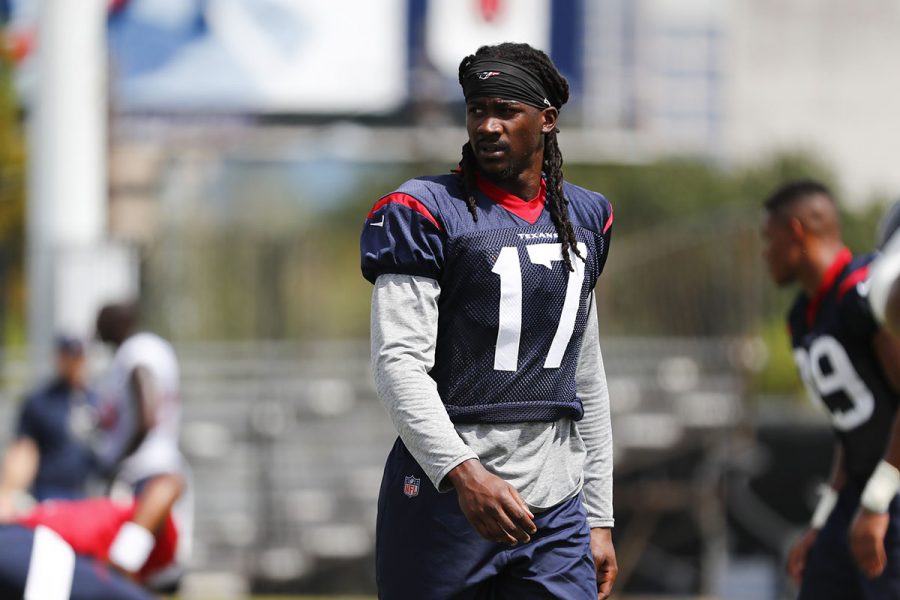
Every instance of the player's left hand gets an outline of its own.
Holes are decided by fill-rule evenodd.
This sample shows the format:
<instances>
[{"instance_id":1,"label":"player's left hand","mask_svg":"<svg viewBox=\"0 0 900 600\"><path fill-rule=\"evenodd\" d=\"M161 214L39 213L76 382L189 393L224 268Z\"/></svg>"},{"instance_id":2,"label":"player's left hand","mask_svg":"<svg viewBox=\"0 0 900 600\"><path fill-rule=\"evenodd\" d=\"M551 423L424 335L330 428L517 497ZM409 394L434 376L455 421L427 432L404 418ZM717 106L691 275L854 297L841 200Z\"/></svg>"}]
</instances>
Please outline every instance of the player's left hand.
<instances>
[{"instance_id":1,"label":"player's left hand","mask_svg":"<svg viewBox=\"0 0 900 600\"><path fill-rule=\"evenodd\" d=\"M596 570L598 589L598 600L605 600L610 597L618 571L615 552L610 528L593 528L590 532L590 544Z\"/></svg>"},{"instance_id":2,"label":"player's left hand","mask_svg":"<svg viewBox=\"0 0 900 600\"><path fill-rule=\"evenodd\" d=\"M873 513L861 508L851 525L850 534L850 549L853 557L861 571L869 578L876 578L883 572L887 562L884 544L884 540L889 524L890 517L888 513Z\"/></svg>"}]
</instances>

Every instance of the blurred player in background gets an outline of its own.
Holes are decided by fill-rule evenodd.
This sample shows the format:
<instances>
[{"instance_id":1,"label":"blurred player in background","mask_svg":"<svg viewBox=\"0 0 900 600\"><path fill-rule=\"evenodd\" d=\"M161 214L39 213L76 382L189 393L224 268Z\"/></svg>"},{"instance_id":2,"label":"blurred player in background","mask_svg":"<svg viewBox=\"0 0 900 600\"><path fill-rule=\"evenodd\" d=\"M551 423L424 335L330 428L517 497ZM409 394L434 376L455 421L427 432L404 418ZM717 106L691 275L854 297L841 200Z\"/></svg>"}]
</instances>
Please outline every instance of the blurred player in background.
<instances>
[{"instance_id":1,"label":"blurred player in background","mask_svg":"<svg viewBox=\"0 0 900 600\"><path fill-rule=\"evenodd\" d=\"M115 567L109 568L111 550L122 526L135 518L138 506L136 502L119 503L106 498L97 498L88 500L51 502L39 505L11 522L0 522L0 547L5 548L0 554L0 598L21 598L30 579L52 578L71 579L71 594L64 597L74 600L144 600L155 597L142 587L174 565L178 537L177 528L171 516L167 516L154 535L152 548L143 566L135 573L126 576ZM41 535L37 532L39 527L44 527L57 534L75 555L74 568L68 568L63 564L53 564L52 553L42 546Z\"/></svg>"},{"instance_id":2,"label":"blurred player in background","mask_svg":"<svg viewBox=\"0 0 900 600\"><path fill-rule=\"evenodd\" d=\"M870 255L854 258L842 241L838 208L828 188L812 180L789 183L775 191L765 202L766 214L763 226L764 252L772 278L778 286L798 285L801 289L789 313L789 328L797 367L811 397L827 409L837 438L831 480L814 513L811 526L790 551L787 572L799 583L801 600L900 599L900 504L896 495L900 484L900 435L896 423L898 392L900 388L900 341L880 326L868 304Z\"/></svg>"},{"instance_id":3,"label":"blurred player in background","mask_svg":"<svg viewBox=\"0 0 900 600\"><path fill-rule=\"evenodd\" d=\"M0 478L0 519L11 517L19 506L28 501L29 495L38 501L57 498L75 499L85 496L87 482L95 467L94 457L89 441L94 425L94 395L86 386L85 349L81 340L70 337L59 337L56 344L56 373L50 381L28 394L21 408L16 429L16 439L6 453Z\"/></svg>"},{"instance_id":4,"label":"blurred player in background","mask_svg":"<svg viewBox=\"0 0 900 600\"><path fill-rule=\"evenodd\" d=\"M136 307L132 304L112 304L101 309L97 319L97 331L101 340L114 346L116 350L99 398L100 425L103 433L100 455L102 464L117 480L126 484L137 499L137 507L132 518L122 525L110 551L109 561L127 573L139 572L153 547L153 537L171 512L178 528L179 536L178 562L183 565L189 553L192 530L192 502L189 490L189 472L178 446L180 423L179 367L175 353L170 344L155 334L136 331ZM166 575L176 581L180 574L173 570ZM159 586L168 587L161 580Z\"/></svg>"},{"instance_id":5,"label":"blurred player in background","mask_svg":"<svg viewBox=\"0 0 900 600\"><path fill-rule=\"evenodd\" d=\"M613 215L605 197L563 181L557 134L558 113L568 99L568 85L546 54L522 43L483 47L463 60L458 71L466 102L468 138L457 173L411 180L377 202L364 223L361 242L363 276L375 284L372 307L372 358L377 390L400 435L387 461L379 497L376 550L377 584L381 598L555 598L573 600L607 598L617 572L612 540L612 446L607 389L599 345L594 288L608 256Z\"/></svg>"}]
</instances>

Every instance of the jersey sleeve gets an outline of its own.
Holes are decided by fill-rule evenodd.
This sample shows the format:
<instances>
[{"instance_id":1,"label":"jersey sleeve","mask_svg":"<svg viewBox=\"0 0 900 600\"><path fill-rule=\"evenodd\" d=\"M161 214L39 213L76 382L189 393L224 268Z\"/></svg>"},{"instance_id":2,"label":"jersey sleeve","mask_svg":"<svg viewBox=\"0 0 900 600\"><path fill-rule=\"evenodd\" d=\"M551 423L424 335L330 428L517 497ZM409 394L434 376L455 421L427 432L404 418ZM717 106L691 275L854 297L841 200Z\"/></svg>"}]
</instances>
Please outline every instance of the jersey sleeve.
<instances>
[{"instance_id":1,"label":"jersey sleeve","mask_svg":"<svg viewBox=\"0 0 900 600\"><path fill-rule=\"evenodd\" d=\"M609 254L614 216L612 205L606 197L601 194L591 192L590 201L586 204L584 219L589 229L594 233L597 238L598 262L598 275L602 273Z\"/></svg>"},{"instance_id":2,"label":"jersey sleeve","mask_svg":"<svg viewBox=\"0 0 900 600\"><path fill-rule=\"evenodd\" d=\"M439 279L443 264L444 228L431 209L417 197L401 192L395 192L384 197L375 204L364 223L360 241L361 269L364 277L372 283L382 274L401 274Z\"/></svg>"},{"instance_id":3,"label":"jersey sleeve","mask_svg":"<svg viewBox=\"0 0 900 600\"><path fill-rule=\"evenodd\" d=\"M600 237L602 241L603 250L598 262L599 272L602 273L609 255L611 244L611 240L614 217L612 206L606 198L601 196L603 209L601 216L604 224L600 230Z\"/></svg>"},{"instance_id":4,"label":"jersey sleeve","mask_svg":"<svg viewBox=\"0 0 900 600\"><path fill-rule=\"evenodd\" d=\"M566 183L565 192L570 201L569 206L570 216L575 224L591 232L596 242L597 260L597 277L602 273L609 254L614 217L612 205L606 197L599 193Z\"/></svg>"}]
</instances>

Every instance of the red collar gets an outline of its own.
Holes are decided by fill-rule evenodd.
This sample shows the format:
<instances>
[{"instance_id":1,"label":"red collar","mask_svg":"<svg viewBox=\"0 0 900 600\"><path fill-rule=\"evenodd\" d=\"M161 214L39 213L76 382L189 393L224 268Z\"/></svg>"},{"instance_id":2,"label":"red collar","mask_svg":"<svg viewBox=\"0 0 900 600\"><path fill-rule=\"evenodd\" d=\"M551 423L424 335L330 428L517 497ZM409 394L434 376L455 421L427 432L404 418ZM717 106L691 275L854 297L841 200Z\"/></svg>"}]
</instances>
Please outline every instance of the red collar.
<instances>
[{"instance_id":1,"label":"red collar","mask_svg":"<svg viewBox=\"0 0 900 600\"><path fill-rule=\"evenodd\" d=\"M538 219L543 211L546 197L546 184L542 177L539 191L533 198L526 200L514 195L492 183L480 174L476 174L477 185L480 191L493 201L505 209L533 225Z\"/></svg>"},{"instance_id":2,"label":"red collar","mask_svg":"<svg viewBox=\"0 0 900 600\"><path fill-rule=\"evenodd\" d=\"M821 303L825 297L833 288L838 277L853 259L852 253L848 248L844 247L840 251L832 263L825 272L821 283L816 293L807 306L806 316L808 325L811 326L814 322Z\"/></svg>"}]
</instances>

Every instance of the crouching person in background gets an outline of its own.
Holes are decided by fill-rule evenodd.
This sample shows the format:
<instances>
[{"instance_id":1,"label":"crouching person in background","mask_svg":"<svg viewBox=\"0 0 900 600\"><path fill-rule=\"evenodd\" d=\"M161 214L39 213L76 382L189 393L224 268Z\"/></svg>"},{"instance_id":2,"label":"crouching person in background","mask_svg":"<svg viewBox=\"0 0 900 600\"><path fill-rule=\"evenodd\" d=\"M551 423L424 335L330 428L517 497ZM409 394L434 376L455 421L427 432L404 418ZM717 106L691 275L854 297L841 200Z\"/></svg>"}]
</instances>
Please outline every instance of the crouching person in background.
<instances>
[{"instance_id":1,"label":"crouching person in background","mask_svg":"<svg viewBox=\"0 0 900 600\"><path fill-rule=\"evenodd\" d=\"M141 505L146 511L147 501L117 502L108 498L95 498L86 500L46 502L38 505L13 521L0 524L0 597L31 600L148 600L155 597L146 587L161 575L170 571L175 565L179 534L173 518L167 514L152 536L138 541L131 549L131 556L147 552L143 565L130 571L116 563L128 559L121 546L128 536L121 532L137 519Z\"/></svg>"}]
</instances>

